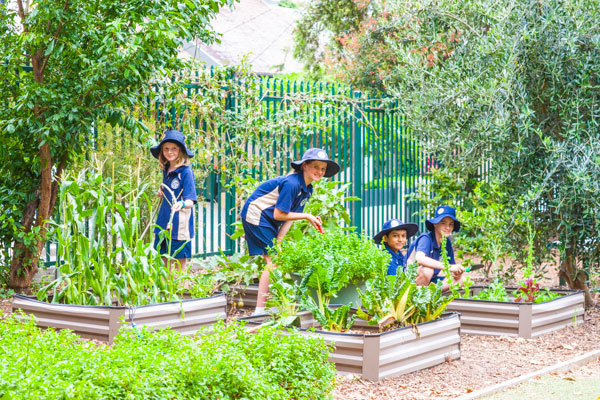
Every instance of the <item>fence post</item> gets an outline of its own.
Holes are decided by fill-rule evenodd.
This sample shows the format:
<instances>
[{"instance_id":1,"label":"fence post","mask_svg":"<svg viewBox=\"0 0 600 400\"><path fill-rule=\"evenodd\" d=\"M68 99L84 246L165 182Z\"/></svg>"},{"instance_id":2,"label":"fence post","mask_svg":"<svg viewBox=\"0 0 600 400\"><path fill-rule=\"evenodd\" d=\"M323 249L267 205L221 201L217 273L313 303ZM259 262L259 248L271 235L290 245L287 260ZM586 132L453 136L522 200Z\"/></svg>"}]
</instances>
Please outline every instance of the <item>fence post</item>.
<instances>
[{"instance_id":1,"label":"fence post","mask_svg":"<svg viewBox=\"0 0 600 400\"><path fill-rule=\"evenodd\" d=\"M227 185L227 189L225 193L225 248L223 252L228 255L233 255L235 252L235 241L230 238L234 232L234 224L236 220L236 211L235 206L236 188L232 185ZM235 75L233 71L229 71L229 78L231 82L230 88L227 92L227 96L225 100L225 106L226 110L236 111L236 101L234 91L236 87L234 80L235 79Z\"/></svg>"},{"instance_id":2,"label":"fence post","mask_svg":"<svg viewBox=\"0 0 600 400\"><path fill-rule=\"evenodd\" d=\"M352 142L352 186L352 195L362 200L352 202L352 221L356 228L356 232L360 234L362 233L363 186L364 161L363 140L363 126L362 121L364 110L359 101L361 97L361 91L354 91L352 94L351 106L352 104L351 128Z\"/></svg>"}]
</instances>

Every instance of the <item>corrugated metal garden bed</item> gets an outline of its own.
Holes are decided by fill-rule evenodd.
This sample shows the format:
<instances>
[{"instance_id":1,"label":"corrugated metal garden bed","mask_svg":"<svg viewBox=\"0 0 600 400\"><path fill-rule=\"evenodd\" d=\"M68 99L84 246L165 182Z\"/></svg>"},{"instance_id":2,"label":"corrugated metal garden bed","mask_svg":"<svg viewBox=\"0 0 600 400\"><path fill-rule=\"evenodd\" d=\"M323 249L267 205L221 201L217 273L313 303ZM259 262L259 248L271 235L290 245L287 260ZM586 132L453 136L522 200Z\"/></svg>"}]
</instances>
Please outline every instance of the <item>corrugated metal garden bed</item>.
<instances>
[{"instance_id":1,"label":"corrugated metal garden bed","mask_svg":"<svg viewBox=\"0 0 600 400\"><path fill-rule=\"evenodd\" d=\"M317 325L310 313L304 311L301 315L301 326L299 330L308 335L321 335L327 343L334 345L334 351L329 360L334 363L337 371L343 374L355 374L367 379L375 381L388 377L396 376L408 373L460 358L460 322L458 313L447 313L437 320L419 324L414 327L406 327L378 333L376 327L373 333L337 333L319 330ZM242 318L250 325L257 325L268 319L267 315ZM365 321L357 319L356 326L364 330L367 326Z\"/></svg>"},{"instance_id":2,"label":"corrugated metal garden bed","mask_svg":"<svg viewBox=\"0 0 600 400\"><path fill-rule=\"evenodd\" d=\"M38 326L46 328L51 327L58 329L69 329L84 338L95 339L112 343L122 324L136 324L136 326L147 326L155 329L170 328L188 336L192 336L202 327L212 325L217 321L225 318L227 303L225 294L217 294L211 297L199 298L133 307L121 306L96 306L55 304L39 301L35 298L16 294L13 299L12 308L13 312L21 310L25 313L34 315Z\"/></svg>"},{"instance_id":3,"label":"corrugated metal garden bed","mask_svg":"<svg viewBox=\"0 0 600 400\"><path fill-rule=\"evenodd\" d=\"M458 298L451 301L445 310L461 313L461 333L484 335L499 335L526 338L533 338L545 333L561 329L569 325L576 325L583 322L584 310L584 293L580 290L550 290L562 295L559 298L541 303L535 303L507 302ZM471 290L475 295L487 287L484 286L472 286Z\"/></svg>"}]
</instances>

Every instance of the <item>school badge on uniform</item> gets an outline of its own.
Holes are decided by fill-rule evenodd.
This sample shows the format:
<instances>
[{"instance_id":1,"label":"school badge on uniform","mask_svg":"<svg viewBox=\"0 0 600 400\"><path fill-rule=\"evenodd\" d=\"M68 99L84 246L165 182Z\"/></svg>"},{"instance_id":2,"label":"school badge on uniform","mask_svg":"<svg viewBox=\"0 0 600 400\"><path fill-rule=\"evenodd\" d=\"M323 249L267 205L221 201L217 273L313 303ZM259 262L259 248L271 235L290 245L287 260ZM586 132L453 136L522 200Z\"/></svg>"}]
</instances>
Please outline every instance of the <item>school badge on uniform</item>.
<instances>
[{"instance_id":1,"label":"school badge on uniform","mask_svg":"<svg viewBox=\"0 0 600 400\"><path fill-rule=\"evenodd\" d=\"M302 206L304 206L307 200L308 199L303 199L300 204Z\"/></svg>"},{"instance_id":2,"label":"school badge on uniform","mask_svg":"<svg viewBox=\"0 0 600 400\"><path fill-rule=\"evenodd\" d=\"M171 183L171 187L172 189L176 189L179 188L180 184L180 183L179 179L175 178Z\"/></svg>"}]
</instances>

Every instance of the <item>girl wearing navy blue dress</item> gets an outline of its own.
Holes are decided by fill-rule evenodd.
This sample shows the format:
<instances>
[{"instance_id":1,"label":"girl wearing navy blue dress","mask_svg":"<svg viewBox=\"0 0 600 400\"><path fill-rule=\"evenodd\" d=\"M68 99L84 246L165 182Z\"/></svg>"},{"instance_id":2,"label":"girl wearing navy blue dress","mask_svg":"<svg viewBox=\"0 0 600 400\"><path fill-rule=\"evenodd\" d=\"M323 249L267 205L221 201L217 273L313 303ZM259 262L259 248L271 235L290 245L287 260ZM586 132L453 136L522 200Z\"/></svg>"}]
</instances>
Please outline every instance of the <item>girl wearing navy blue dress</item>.
<instances>
[{"instance_id":1,"label":"girl wearing navy blue dress","mask_svg":"<svg viewBox=\"0 0 600 400\"><path fill-rule=\"evenodd\" d=\"M159 165L163 173L163 181L157 195L162 198L154 230L155 239L154 244L156 249L162 254L167 254L176 259L172 264L178 263L180 271L185 269L188 258L191 258L191 240L194 236L194 215L193 206L197 201L196 188L193 170L190 165L190 159L194 154L185 146L185 136L177 130L167 130L160 143L150 149L153 156L159 160ZM170 241L165 234L165 231L170 232ZM166 267L167 259L163 258Z\"/></svg>"},{"instance_id":2,"label":"girl wearing navy blue dress","mask_svg":"<svg viewBox=\"0 0 600 400\"><path fill-rule=\"evenodd\" d=\"M269 272L274 266L268 253L275 241L281 241L288 231L295 220L307 219L317 229L322 230L322 223L319 217L303 212L306 203L313 191L312 183L319 180L323 177L330 177L336 174L340 168L338 164L330 159L324 150L317 148L311 148L305 152L301 160L290 162L294 172L288 175L274 178L262 183L250 196L245 203L241 212L241 218L250 255L263 255L268 267L262 273L259 283L259 290L255 315L264 312L266 297L269 291Z\"/></svg>"}]
</instances>

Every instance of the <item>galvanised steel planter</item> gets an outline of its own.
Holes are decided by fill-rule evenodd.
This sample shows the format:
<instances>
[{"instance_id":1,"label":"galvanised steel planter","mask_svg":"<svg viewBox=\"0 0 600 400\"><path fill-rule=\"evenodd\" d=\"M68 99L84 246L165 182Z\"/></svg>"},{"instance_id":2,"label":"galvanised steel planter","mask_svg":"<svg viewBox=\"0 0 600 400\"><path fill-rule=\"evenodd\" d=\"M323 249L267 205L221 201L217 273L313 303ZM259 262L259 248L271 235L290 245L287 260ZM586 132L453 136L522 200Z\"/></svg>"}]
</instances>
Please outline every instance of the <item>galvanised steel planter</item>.
<instances>
[{"instance_id":1,"label":"galvanised steel planter","mask_svg":"<svg viewBox=\"0 0 600 400\"><path fill-rule=\"evenodd\" d=\"M543 303L525 303L467 299L454 299L448 305L446 310L461 313L461 333L484 335L497 335L526 338L533 338L549 332L561 329L566 326L582 323L584 314L584 293L580 290L550 290L563 295L559 298ZM470 290L475 294L481 292L486 286L473 286ZM509 293L516 288L506 288Z\"/></svg>"},{"instance_id":2,"label":"galvanised steel planter","mask_svg":"<svg viewBox=\"0 0 600 400\"><path fill-rule=\"evenodd\" d=\"M354 374L359 375L364 379L375 381L388 377L396 376L412 372L440 364L446 361L460 359L460 322L458 313L447 313L437 320L418 324L416 328L407 327L379 333L375 329L373 334L351 333L339 333L301 328L300 331L308 335L319 335L323 337L326 343L334 345L334 351L329 360L334 363L337 371L343 374ZM265 320L267 315L243 318L250 325L256 325ZM355 320L361 328L367 326L365 321ZM303 327L309 319L301 317Z\"/></svg>"},{"instance_id":3,"label":"galvanised steel planter","mask_svg":"<svg viewBox=\"0 0 600 400\"><path fill-rule=\"evenodd\" d=\"M155 329L170 328L188 336L194 335L200 328L214 324L218 320L225 319L227 302L225 294L219 294L205 298L186 299L178 301L133 307L119 306L95 306L55 304L39 301L35 298L19 295L13 296L12 311L21 310L25 313L34 315L38 326L45 328L52 327L58 329L69 329L84 338L95 339L112 343L122 324L153 327Z\"/></svg>"}]
</instances>

